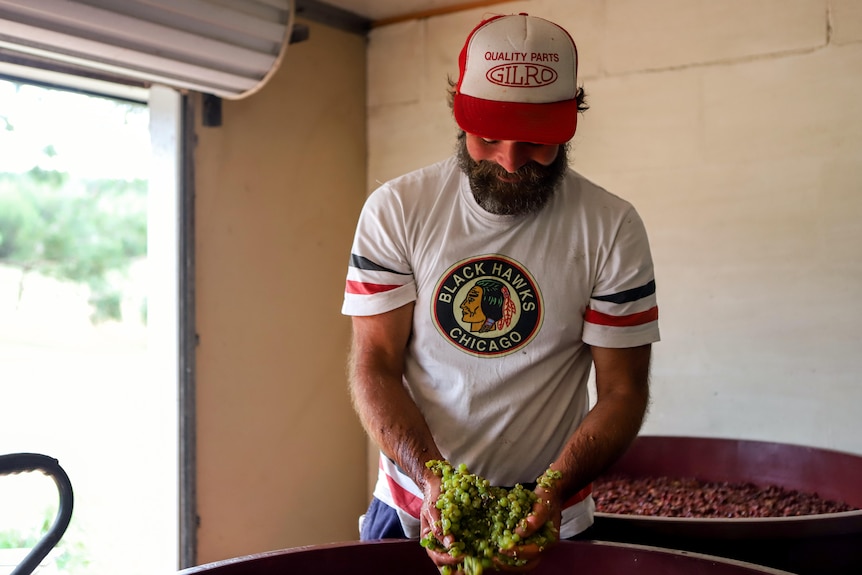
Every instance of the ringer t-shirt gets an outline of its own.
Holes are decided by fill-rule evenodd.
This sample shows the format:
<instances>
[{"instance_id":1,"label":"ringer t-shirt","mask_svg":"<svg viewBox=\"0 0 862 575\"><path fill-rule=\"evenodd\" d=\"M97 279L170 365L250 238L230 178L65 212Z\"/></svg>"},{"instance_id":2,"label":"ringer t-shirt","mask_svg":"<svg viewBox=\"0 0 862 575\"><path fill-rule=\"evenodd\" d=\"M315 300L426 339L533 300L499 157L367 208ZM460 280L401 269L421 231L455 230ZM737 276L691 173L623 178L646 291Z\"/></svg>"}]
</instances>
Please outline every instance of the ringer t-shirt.
<instances>
[{"instance_id":1,"label":"ringer t-shirt","mask_svg":"<svg viewBox=\"0 0 862 575\"><path fill-rule=\"evenodd\" d=\"M588 382L592 362L590 346L620 348L640 346L660 340L653 265L645 227L633 206L570 170L543 210L526 216L503 216L487 213L474 200L467 180L454 157L384 183L369 196L359 218L348 270L342 312L346 315L377 315L415 301L412 334L408 344L403 383L425 418L443 456L454 465L465 463L470 471L502 486L533 482L552 464L589 409ZM397 510L408 537L418 537L421 491L385 454L381 454L379 476L373 495ZM587 490L566 503L560 537L571 537L593 524L594 503Z\"/></svg>"}]
</instances>

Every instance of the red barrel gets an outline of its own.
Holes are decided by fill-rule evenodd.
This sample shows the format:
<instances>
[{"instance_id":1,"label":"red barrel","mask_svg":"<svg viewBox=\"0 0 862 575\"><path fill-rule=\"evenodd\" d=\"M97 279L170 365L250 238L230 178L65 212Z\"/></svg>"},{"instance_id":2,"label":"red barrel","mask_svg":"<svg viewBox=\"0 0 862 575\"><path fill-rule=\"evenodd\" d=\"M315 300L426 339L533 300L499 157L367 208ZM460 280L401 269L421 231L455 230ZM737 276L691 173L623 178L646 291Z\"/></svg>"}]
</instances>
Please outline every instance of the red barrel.
<instances>
[{"instance_id":1,"label":"red barrel","mask_svg":"<svg viewBox=\"0 0 862 575\"><path fill-rule=\"evenodd\" d=\"M595 539L638 544L698 552L769 566L801 575L862 575L862 510L829 514L773 518L679 518L597 513L594 531ZM620 473L634 477L672 477L731 483L748 482L765 487L770 485L816 494L823 498L842 501L858 509L862 509L862 457L842 452L789 444L730 439L687 437L639 436L628 451L606 474Z\"/></svg>"},{"instance_id":2,"label":"red barrel","mask_svg":"<svg viewBox=\"0 0 862 575\"><path fill-rule=\"evenodd\" d=\"M438 571L417 541L400 540L368 543L352 542L281 550L222 561L182 570L179 575L438 575ZM789 575L785 572L740 562L677 551L614 543L580 541L576 542L565 541L548 550L533 575L610 575L636 573L643 575Z\"/></svg>"}]
</instances>

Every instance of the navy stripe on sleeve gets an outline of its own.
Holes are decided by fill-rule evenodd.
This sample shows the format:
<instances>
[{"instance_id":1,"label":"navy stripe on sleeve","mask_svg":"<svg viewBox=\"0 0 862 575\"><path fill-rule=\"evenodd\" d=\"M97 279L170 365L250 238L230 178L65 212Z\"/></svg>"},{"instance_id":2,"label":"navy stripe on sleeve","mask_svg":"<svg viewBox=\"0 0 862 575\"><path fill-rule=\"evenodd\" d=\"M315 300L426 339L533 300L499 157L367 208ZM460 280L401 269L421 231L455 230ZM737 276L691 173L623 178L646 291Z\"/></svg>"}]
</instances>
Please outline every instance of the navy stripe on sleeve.
<instances>
[{"instance_id":1,"label":"navy stripe on sleeve","mask_svg":"<svg viewBox=\"0 0 862 575\"><path fill-rule=\"evenodd\" d=\"M645 285L618 293L601 296L593 296L593 299L618 304L626 303L636 301L655 294L656 288L655 281L652 280Z\"/></svg>"},{"instance_id":2,"label":"navy stripe on sleeve","mask_svg":"<svg viewBox=\"0 0 862 575\"><path fill-rule=\"evenodd\" d=\"M411 275L408 273L404 273L389 269L383 267L362 256L351 254L350 262L350 266L359 269L371 271L379 271L392 273L400 275Z\"/></svg>"}]
</instances>

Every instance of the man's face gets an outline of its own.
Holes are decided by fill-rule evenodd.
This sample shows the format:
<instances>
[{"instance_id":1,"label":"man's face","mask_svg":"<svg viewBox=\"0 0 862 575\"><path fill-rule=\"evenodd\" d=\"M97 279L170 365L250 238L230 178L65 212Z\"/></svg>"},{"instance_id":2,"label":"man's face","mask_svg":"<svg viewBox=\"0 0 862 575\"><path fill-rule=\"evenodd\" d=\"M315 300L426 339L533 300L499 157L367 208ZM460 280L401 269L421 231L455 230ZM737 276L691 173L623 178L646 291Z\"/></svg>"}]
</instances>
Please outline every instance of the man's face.
<instances>
[{"instance_id":1,"label":"man's face","mask_svg":"<svg viewBox=\"0 0 862 575\"><path fill-rule=\"evenodd\" d=\"M491 213L501 215L523 215L538 211L545 205L568 167L568 147L564 145L546 145L512 141L488 140L469 133L459 139L457 154L459 165L467 176L475 199L482 208Z\"/></svg>"}]
</instances>

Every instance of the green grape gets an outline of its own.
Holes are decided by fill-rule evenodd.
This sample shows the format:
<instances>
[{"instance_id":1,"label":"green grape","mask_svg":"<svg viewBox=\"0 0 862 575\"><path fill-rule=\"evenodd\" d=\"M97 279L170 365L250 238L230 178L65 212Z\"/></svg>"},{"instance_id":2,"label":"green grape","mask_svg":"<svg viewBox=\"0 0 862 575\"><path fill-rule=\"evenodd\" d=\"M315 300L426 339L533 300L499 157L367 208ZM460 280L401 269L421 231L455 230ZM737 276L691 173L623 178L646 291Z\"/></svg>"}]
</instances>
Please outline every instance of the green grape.
<instances>
[{"instance_id":1,"label":"green grape","mask_svg":"<svg viewBox=\"0 0 862 575\"><path fill-rule=\"evenodd\" d=\"M455 468L448 461L433 460L426 464L441 480L441 492L436 503L441 518L440 525L444 535L452 535L455 541L448 551L451 556L461 560L456 567L440 567L441 575L450 575L456 569L467 575L482 575L484 569L495 569L494 560L510 566L521 566L527 562L500 552L522 544L536 544L540 549L554 542L558 534L551 521L524 541L516 532L517 527L531 512L537 497L535 493L519 484L510 489L491 486L487 480L469 472L466 465L462 463ZM552 488L554 481L561 478L561 472L549 470L537 480L537 484L548 489ZM441 543L430 533L419 542L423 547L438 551L445 551Z\"/></svg>"}]
</instances>

